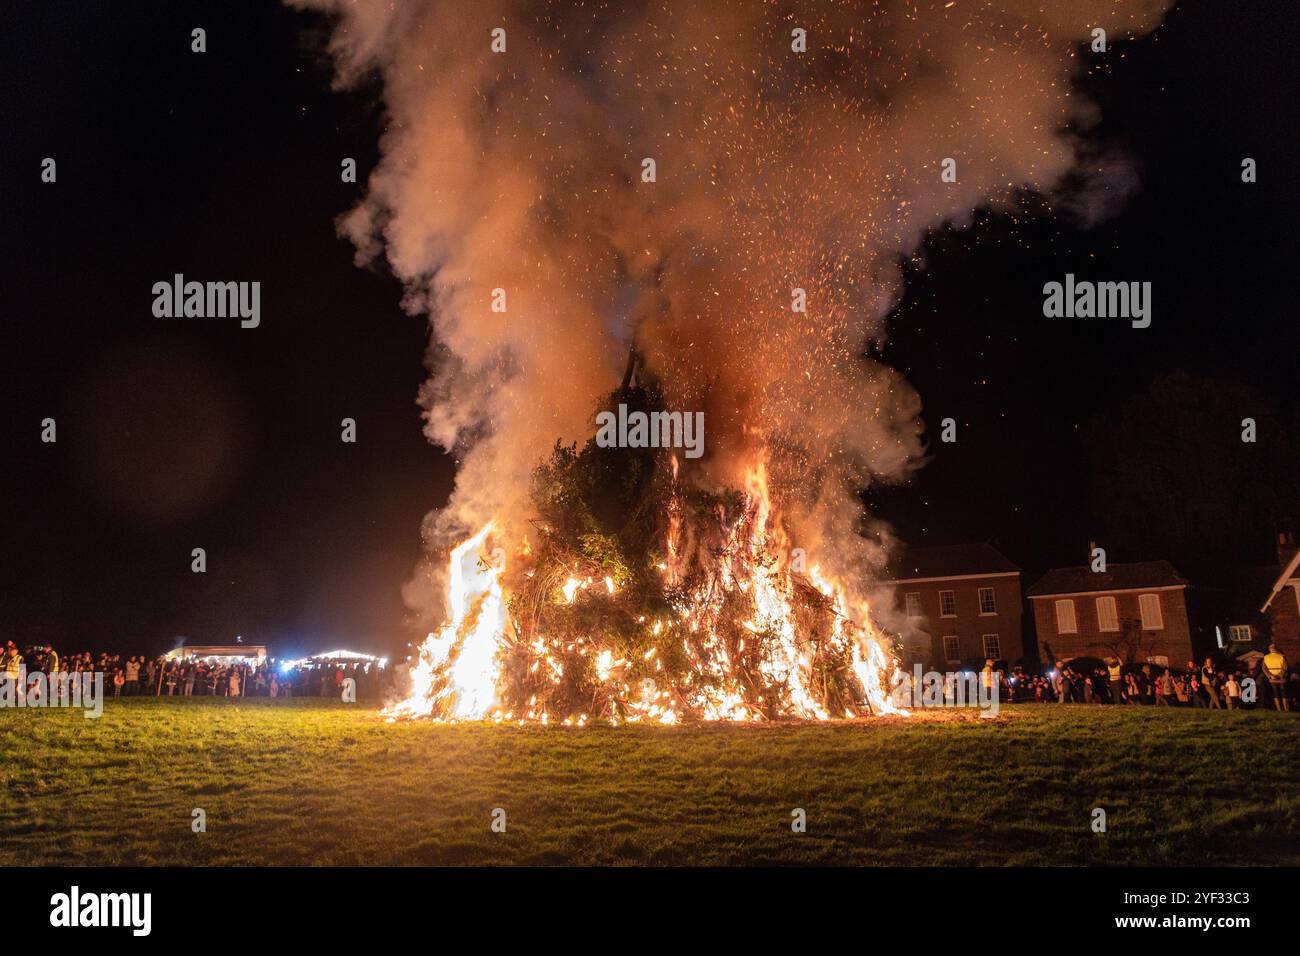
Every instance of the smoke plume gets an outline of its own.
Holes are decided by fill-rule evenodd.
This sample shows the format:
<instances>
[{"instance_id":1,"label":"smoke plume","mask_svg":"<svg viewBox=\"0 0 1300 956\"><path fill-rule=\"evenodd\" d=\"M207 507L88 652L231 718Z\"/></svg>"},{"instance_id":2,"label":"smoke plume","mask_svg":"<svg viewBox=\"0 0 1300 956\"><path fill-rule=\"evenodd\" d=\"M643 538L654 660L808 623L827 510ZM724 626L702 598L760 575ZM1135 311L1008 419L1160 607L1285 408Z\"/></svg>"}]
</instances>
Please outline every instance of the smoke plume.
<instances>
[{"instance_id":1,"label":"smoke plume","mask_svg":"<svg viewBox=\"0 0 1300 956\"><path fill-rule=\"evenodd\" d=\"M383 256L406 285L405 307L431 321L430 378L420 393L427 437L455 454L460 467L453 499L425 527L429 547L441 547L494 516L499 526L522 530L531 470L557 440L582 443L593 433L597 402L616 385L633 342L663 387L668 409L706 412L706 455L691 467L697 484L740 486L744 469L765 459L791 537L831 566L879 562L853 530L860 519L859 488L906 475L922 451L919 397L894 370L863 358L866 347L883 342L885 317L901 293L901 261L915 254L927 229L965 222L978 207L1012 207L1029 191L1051 196L1076 168L1080 136L1097 118L1072 81L1085 63L1093 28L1103 28L1110 43L1142 34L1160 23L1164 0L883 0L874 3L663 0L562 5L520 0L289 0L335 17L331 48L342 87L379 76L387 117L380 164L371 172L364 198L341 224L363 261ZM795 288L806 290L807 313L791 311ZM505 289L507 312L492 312L493 289ZM956 161L956 182L940 180L945 157ZM490 49L495 28L505 30L505 52ZM646 158L655 162L655 182L641 179ZM806 52L795 52L795 30L806 30Z\"/></svg>"}]
</instances>

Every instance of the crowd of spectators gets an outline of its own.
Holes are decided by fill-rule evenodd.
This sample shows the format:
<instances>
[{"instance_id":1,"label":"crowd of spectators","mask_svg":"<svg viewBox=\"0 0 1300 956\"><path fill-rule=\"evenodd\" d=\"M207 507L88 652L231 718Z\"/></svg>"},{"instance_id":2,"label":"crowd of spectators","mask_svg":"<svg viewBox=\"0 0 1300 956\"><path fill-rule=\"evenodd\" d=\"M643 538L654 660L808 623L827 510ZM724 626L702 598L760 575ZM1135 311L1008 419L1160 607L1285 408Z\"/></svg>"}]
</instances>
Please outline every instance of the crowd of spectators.
<instances>
[{"instance_id":1,"label":"crowd of spectators","mask_svg":"<svg viewBox=\"0 0 1300 956\"><path fill-rule=\"evenodd\" d=\"M1005 671L986 665L1000 685L1002 699L1009 702L1107 704L1196 707L1213 709L1264 708L1300 712L1300 670L1290 664L1276 646L1270 646L1270 652L1257 660L1218 662L1208 657L1200 667L1192 660L1181 670L1149 663L1125 666L1117 658L1059 661L1044 673L1027 673L1020 667Z\"/></svg>"},{"instance_id":2,"label":"crowd of spectators","mask_svg":"<svg viewBox=\"0 0 1300 956\"><path fill-rule=\"evenodd\" d=\"M1021 665L1007 670L987 660L979 678L986 688L997 683L1000 700L1010 703L1111 704L1194 707L1216 709L1267 708L1300 712L1300 674L1273 645L1268 655L1245 663L1239 661L1217 662L1208 657L1200 667L1190 660L1182 671L1154 664L1124 665L1118 659L1058 661L1046 672L1027 672ZM10 640L0 654L0 677L18 678L23 669L45 673L104 673L107 694L114 697L150 696L293 697L342 697L345 680L353 679L356 699L380 699L390 694L396 674L376 660L312 660L175 658L83 652L62 657L50 645L27 648L24 653Z\"/></svg>"},{"instance_id":3,"label":"crowd of spectators","mask_svg":"<svg viewBox=\"0 0 1300 956\"><path fill-rule=\"evenodd\" d=\"M288 697L342 697L345 679L353 679L356 699L378 699L387 691L392 674L376 660L326 660L278 661L272 658L255 659L172 658L85 652L62 656L50 645L20 649L10 640L0 654L0 675L17 678L22 671L48 673L103 673L107 697L155 696Z\"/></svg>"}]
</instances>

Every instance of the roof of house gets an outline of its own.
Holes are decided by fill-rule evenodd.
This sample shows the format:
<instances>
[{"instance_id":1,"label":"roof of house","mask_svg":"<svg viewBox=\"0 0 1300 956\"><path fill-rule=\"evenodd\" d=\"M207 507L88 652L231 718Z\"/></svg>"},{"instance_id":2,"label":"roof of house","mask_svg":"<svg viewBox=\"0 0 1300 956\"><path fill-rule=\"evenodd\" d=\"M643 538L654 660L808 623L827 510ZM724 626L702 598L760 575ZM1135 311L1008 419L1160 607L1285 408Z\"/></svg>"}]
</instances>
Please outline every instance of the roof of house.
<instances>
[{"instance_id":1,"label":"roof of house","mask_svg":"<svg viewBox=\"0 0 1300 956\"><path fill-rule=\"evenodd\" d=\"M1289 580L1297 574L1297 570L1300 566L1300 551L1297 551L1288 564L1282 568L1281 573L1275 578L1270 592L1260 611L1266 611L1276 596L1286 585Z\"/></svg>"},{"instance_id":2,"label":"roof of house","mask_svg":"<svg viewBox=\"0 0 1300 956\"><path fill-rule=\"evenodd\" d=\"M896 554L885 571L886 579L896 581L935 578L974 576L1019 572L1019 567L991 545L984 542L953 545L904 549Z\"/></svg>"},{"instance_id":3,"label":"roof of house","mask_svg":"<svg viewBox=\"0 0 1300 956\"><path fill-rule=\"evenodd\" d=\"M266 655L266 647L262 645L242 644L232 645L195 645L187 644L169 651L165 656L169 659L196 657L257 657Z\"/></svg>"},{"instance_id":4,"label":"roof of house","mask_svg":"<svg viewBox=\"0 0 1300 956\"><path fill-rule=\"evenodd\" d=\"M1108 564L1106 572L1093 572L1090 566L1083 566L1050 570L1025 593L1030 597L1079 593L1129 590L1163 587L1185 586L1189 583L1167 560L1117 564Z\"/></svg>"}]
</instances>

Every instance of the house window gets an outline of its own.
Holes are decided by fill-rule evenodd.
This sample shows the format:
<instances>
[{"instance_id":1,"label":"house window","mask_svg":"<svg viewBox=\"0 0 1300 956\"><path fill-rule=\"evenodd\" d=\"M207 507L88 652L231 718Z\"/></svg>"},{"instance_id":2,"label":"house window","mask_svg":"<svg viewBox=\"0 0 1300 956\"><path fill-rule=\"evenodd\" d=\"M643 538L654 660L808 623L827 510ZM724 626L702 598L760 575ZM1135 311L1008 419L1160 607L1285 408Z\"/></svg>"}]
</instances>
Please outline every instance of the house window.
<instances>
[{"instance_id":1,"label":"house window","mask_svg":"<svg viewBox=\"0 0 1300 956\"><path fill-rule=\"evenodd\" d=\"M1001 658L1000 640L998 634L984 634L983 639L984 657L996 660Z\"/></svg>"},{"instance_id":2,"label":"house window","mask_svg":"<svg viewBox=\"0 0 1300 956\"><path fill-rule=\"evenodd\" d=\"M1115 632L1119 631L1116 600L1113 596L1105 596L1096 598L1096 607L1099 629L1104 632Z\"/></svg>"},{"instance_id":3,"label":"house window","mask_svg":"<svg viewBox=\"0 0 1300 956\"><path fill-rule=\"evenodd\" d=\"M923 616L920 594L916 592L912 592L905 595L906 607L906 613L909 618L919 618Z\"/></svg>"},{"instance_id":4,"label":"house window","mask_svg":"<svg viewBox=\"0 0 1300 956\"><path fill-rule=\"evenodd\" d=\"M984 615L996 614L996 602L993 588L979 588L978 591L980 613Z\"/></svg>"},{"instance_id":5,"label":"house window","mask_svg":"<svg viewBox=\"0 0 1300 956\"><path fill-rule=\"evenodd\" d=\"M943 637L943 645L945 660L948 663L958 663L960 660L959 639L957 635L947 635Z\"/></svg>"},{"instance_id":6,"label":"house window","mask_svg":"<svg viewBox=\"0 0 1300 956\"><path fill-rule=\"evenodd\" d=\"M955 590L940 590L940 596L941 616L946 617L956 617Z\"/></svg>"},{"instance_id":7,"label":"house window","mask_svg":"<svg viewBox=\"0 0 1300 956\"><path fill-rule=\"evenodd\" d=\"M1139 597L1142 626L1144 630L1159 630L1163 629L1162 611L1158 594L1143 594Z\"/></svg>"},{"instance_id":8,"label":"house window","mask_svg":"<svg viewBox=\"0 0 1300 956\"><path fill-rule=\"evenodd\" d=\"M1250 625L1232 625L1230 628L1230 641L1238 643L1248 643L1252 640L1251 629Z\"/></svg>"},{"instance_id":9,"label":"house window","mask_svg":"<svg viewBox=\"0 0 1300 956\"><path fill-rule=\"evenodd\" d=\"M1057 632L1061 634L1073 634L1077 632L1074 603L1071 598L1055 601Z\"/></svg>"}]
</instances>

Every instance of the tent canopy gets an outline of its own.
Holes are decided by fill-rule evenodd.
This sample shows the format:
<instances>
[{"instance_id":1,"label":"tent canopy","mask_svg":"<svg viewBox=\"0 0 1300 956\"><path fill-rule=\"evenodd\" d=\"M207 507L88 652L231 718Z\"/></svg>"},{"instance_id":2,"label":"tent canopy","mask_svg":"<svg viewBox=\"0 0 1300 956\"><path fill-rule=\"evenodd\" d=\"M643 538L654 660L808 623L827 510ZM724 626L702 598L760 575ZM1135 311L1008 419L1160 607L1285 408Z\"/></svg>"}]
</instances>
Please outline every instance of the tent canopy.
<instances>
[{"instance_id":1,"label":"tent canopy","mask_svg":"<svg viewBox=\"0 0 1300 956\"><path fill-rule=\"evenodd\" d=\"M253 660L260 661L266 659L266 646L237 644L235 645L184 645L169 652L164 656L169 660L196 658L220 660Z\"/></svg>"}]
</instances>

